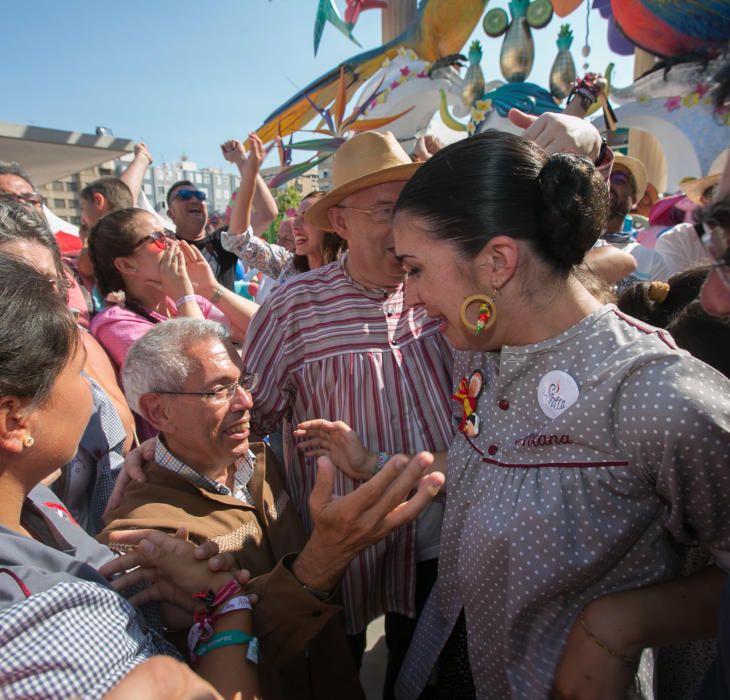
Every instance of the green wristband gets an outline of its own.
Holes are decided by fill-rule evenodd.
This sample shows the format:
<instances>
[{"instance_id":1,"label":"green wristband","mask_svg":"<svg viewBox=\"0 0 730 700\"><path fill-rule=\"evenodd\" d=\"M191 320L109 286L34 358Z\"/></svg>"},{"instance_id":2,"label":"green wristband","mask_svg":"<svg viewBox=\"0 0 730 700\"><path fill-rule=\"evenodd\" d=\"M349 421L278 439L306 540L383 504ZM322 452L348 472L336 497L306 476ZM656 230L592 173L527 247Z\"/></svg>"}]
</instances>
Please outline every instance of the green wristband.
<instances>
[{"instance_id":1,"label":"green wristband","mask_svg":"<svg viewBox=\"0 0 730 700\"><path fill-rule=\"evenodd\" d=\"M256 638L239 630L232 630L232 631L216 633L207 641L198 645L195 651L195 655L201 657L214 650L225 646L234 645L242 645L250 642Z\"/></svg>"}]
</instances>

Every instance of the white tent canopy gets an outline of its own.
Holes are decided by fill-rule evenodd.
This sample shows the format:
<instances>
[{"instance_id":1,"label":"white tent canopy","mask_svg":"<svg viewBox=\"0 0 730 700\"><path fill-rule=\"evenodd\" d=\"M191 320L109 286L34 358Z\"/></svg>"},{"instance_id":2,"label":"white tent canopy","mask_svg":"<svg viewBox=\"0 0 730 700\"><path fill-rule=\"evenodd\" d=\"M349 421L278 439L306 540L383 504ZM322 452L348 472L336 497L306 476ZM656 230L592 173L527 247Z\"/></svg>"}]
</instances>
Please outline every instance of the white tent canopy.
<instances>
[{"instance_id":1,"label":"white tent canopy","mask_svg":"<svg viewBox=\"0 0 730 700\"><path fill-rule=\"evenodd\" d=\"M132 140L106 135L100 136L25 125L0 122L0 160L18 161L26 170L37 186L43 185L63 177L113 159L133 150L135 144Z\"/></svg>"}]
</instances>

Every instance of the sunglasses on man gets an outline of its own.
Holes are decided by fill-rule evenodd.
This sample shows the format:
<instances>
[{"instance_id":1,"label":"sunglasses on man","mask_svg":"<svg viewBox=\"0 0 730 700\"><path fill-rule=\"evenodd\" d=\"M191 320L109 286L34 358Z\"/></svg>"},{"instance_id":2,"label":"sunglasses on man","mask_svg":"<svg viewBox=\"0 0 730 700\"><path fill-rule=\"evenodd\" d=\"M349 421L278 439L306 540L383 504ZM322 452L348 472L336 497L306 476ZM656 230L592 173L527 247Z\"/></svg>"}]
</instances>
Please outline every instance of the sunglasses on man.
<instances>
[{"instance_id":1,"label":"sunglasses on man","mask_svg":"<svg viewBox=\"0 0 730 700\"><path fill-rule=\"evenodd\" d=\"M622 170L617 170L610 173L609 179L611 183L620 184L629 184L632 188L635 193L637 189L636 183L632 175Z\"/></svg>"},{"instance_id":2,"label":"sunglasses on man","mask_svg":"<svg viewBox=\"0 0 730 700\"><path fill-rule=\"evenodd\" d=\"M202 202L206 201L207 197L205 192L198 190L185 188L177 190L173 197L173 199L179 198L183 201L188 201L195 197L198 202Z\"/></svg>"}]
</instances>

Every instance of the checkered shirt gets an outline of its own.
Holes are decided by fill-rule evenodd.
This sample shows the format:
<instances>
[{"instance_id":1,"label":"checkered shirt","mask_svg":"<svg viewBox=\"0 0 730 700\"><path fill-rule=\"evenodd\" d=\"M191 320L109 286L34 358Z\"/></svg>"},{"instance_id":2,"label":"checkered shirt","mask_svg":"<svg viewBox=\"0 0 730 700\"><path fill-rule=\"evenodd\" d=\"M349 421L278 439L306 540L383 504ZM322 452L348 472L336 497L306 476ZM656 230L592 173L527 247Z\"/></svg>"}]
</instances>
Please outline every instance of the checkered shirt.
<instances>
[{"instance_id":1,"label":"checkered shirt","mask_svg":"<svg viewBox=\"0 0 730 700\"><path fill-rule=\"evenodd\" d=\"M250 450L246 455L235 462L236 469L234 479L235 488L233 492L225 485L210 479L192 468L171 454L162 441L158 436L156 443L155 454L155 462L161 466L175 473L184 478L194 485L205 490L222 495L232 496L249 505L253 505L253 500L247 486L254 473L255 456Z\"/></svg>"},{"instance_id":2,"label":"checkered shirt","mask_svg":"<svg viewBox=\"0 0 730 700\"><path fill-rule=\"evenodd\" d=\"M71 582L61 582L5 609L0 612L0 696L5 700L20 698L66 699L71 697L100 698L138 664L155 655L164 654L180 658L175 648L154 632L146 628L142 619L131 605L117 593L97 583L78 580Z\"/></svg>"}]
</instances>

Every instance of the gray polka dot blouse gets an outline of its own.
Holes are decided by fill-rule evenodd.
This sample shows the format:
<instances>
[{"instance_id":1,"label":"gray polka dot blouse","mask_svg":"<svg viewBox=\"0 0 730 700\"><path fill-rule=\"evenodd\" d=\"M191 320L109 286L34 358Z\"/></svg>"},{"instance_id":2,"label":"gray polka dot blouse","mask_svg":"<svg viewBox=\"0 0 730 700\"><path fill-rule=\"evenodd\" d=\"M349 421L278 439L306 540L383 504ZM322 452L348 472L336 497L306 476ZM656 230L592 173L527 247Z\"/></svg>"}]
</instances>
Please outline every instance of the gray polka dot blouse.
<instances>
[{"instance_id":1,"label":"gray polka dot blouse","mask_svg":"<svg viewBox=\"0 0 730 700\"><path fill-rule=\"evenodd\" d=\"M562 647L580 609L594 598L611 592L635 588L677 576L680 560L670 540L702 544L723 568L730 568L730 383L716 371L677 348L669 335L623 314L612 306L604 306L557 337L526 347L505 347L498 353L456 353L455 384L480 369L484 381L474 409L481 423L476 436L458 432L448 454L448 490L437 584L422 615L398 683L398 698L416 698L422 691L461 610L465 610L470 664L478 698L547 698ZM456 403L455 422L462 419L462 401Z\"/></svg>"}]
</instances>

